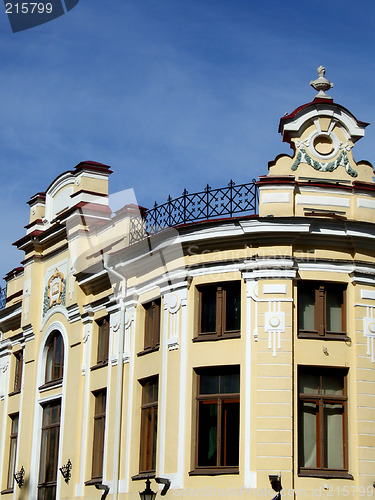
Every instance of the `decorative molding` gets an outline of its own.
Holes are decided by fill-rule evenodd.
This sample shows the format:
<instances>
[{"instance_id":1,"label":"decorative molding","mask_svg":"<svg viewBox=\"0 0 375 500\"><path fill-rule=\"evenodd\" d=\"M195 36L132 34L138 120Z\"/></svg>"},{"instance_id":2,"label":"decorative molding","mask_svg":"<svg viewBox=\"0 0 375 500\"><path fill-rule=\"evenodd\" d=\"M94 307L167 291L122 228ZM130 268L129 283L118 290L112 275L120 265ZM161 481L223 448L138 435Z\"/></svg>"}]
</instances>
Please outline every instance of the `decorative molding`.
<instances>
[{"instance_id":1,"label":"decorative molding","mask_svg":"<svg viewBox=\"0 0 375 500\"><path fill-rule=\"evenodd\" d=\"M80 320L81 318L80 310L78 305L77 304L73 304L67 308L67 311L70 324Z\"/></svg>"},{"instance_id":2,"label":"decorative molding","mask_svg":"<svg viewBox=\"0 0 375 500\"><path fill-rule=\"evenodd\" d=\"M287 292L287 285L285 284L263 284L263 294L286 294Z\"/></svg>"},{"instance_id":3,"label":"decorative molding","mask_svg":"<svg viewBox=\"0 0 375 500\"><path fill-rule=\"evenodd\" d=\"M341 147L343 148L341 152L338 157L334 160L328 163L315 160L312 159L306 151L302 142L296 140L296 144L299 149L296 159L292 165L291 170L295 171L301 163L305 163L312 167L316 170L322 172L331 172L338 168L339 166L343 166L348 174L352 177L357 178L358 174L350 165L346 150L346 145L342 144Z\"/></svg>"},{"instance_id":4,"label":"decorative molding","mask_svg":"<svg viewBox=\"0 0 375 500\"><path fill-rule=\"evenodd\" d=\"M243 278L248 279L294 279L296 276L297 268L293 259L283 258L268 258L264 257L246 261L242 267L243 272L242 273Z\"/></svg>"},{"instance_id":5,"label":"decorative molding","mask_svg":"<svg viewBox=\"0 0 375 500\"><path fill-rule=\"evenodd\" d=\"M359 198L357 200L357 207L360 208L364 208L368 209L375 210L375 200L371 199Z\"/></svg>"},{"instance_id":6,"label":"decorative molding","mask_svg":"<svg viewBox=\"0 0 375 500\"><path fill-rule=\"evenodd\" d=\"M275 193L269 192L270 193L264 192L266 193L263 193L261 198L262 202L262 204L275 203L289 203L290 201L290 193L288 192L279 192Z\"/></svg>"},{"instance_id":7,"label":"decorative molding","mask_svg":"<svg viewBox=\"0 0 375 500\"><path fill-rule=\"evenodd\" d=\"M178 349L180 342L180 326L181 322L185 321L183 317L186 310L187 300L187 294L188 290L187 285L187 281L184 281L185 288L180 288L167 293L163 296L164 312L164 328L167 328L167 344L170 351Z\"/></svg>"},{"instance_id":8,"label":"decorative molding","mask_svg":"<svg viewBox=\"0 0 375 500\"><path fill-rule=\"evenodd\" d=\"M375 300L375 290L369 290L363 289L360 291L361 297L361 299L364 299Z\"/></svg>"},{"instance_id":9,"label":"decorative molding","mask_svg":"<svg viewBox=\"0 0 375 500\"><path fill-rule=\"evenodd\" d=\"M296 205L308 205L329 206L342 207L346 208L350 208L350 200L347 198L338 197L318 196L312 196L297 194L296 197Z\"/></svg>"},{"instance_id":10,"label":"decorative molding","mask_svg":"<svg viewBox=\"0 0 375 500\"><path fill-rule=\"evenodd\" d=\"M281 349L281 333L285 333L285 313L281 311L281 302L269 302L269 311L265 313L265 331L269 333L268 344L268 348L272 350L272 355L276 357L276 349Z\"/></svg>"},{"instance_id":11,"label":"decorative molding","mask_svg":"<svg viewBox=\"0 0 375 500\"><path fill-rule=\"evenodd\" d=\"M373 307L367 307L367 316L363 320L363 329L364 337L367 338L367 354L370 358L372 363L375 363L375 345L374 341L375 337L375 316L374 312L375 308Z\"/></svg>"},{"instance_id":12,"label":"decorative molding","mask_svg":"<svg viewBox=\"0 0 375 500\"><path fill-rule=\"evenodd\" d=\"M135 329L136 305L134 301L131 305L127 306L124 312L124 329L125 327L124 336L124 341L123 356L122 363L129 363L131 358L131 342L135 340L133 340L134 327Z\"/></svg>"}]
</instances>

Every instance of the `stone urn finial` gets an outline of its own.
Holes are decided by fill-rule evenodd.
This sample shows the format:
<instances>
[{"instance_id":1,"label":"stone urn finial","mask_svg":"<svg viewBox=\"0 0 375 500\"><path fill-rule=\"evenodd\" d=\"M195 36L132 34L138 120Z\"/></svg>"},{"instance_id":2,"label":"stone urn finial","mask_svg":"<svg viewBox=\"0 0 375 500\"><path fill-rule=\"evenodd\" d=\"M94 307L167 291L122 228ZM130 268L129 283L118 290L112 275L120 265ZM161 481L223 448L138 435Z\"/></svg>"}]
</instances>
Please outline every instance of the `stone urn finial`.
<instances>
[{"instance_id":1,"label":"stone urn finial","mask_svg":"<svg viewBox=\"0 0 375 500\"><path fill-rule=\"evenodd\" d=\"M333 99L324 92L327 91L331 88L333 87L333 83L328 80L325 76L325 67L321 66L318 67L317 70L319 77L315 80L310 82L310 84L314 89L318 91L316 98L318 98Z\"/></svg>"}]
</instances>

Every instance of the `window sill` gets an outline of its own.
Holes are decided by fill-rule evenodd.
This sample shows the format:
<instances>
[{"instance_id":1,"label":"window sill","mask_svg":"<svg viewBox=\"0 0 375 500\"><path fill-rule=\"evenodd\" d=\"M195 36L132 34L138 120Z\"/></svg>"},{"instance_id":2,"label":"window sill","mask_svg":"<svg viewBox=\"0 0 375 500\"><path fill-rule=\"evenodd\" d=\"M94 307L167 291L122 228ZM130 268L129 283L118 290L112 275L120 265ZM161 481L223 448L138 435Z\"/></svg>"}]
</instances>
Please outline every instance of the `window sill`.
<instances>
[{"instance_id":1,"label":"window sill","mask_svg":"<svg viewBox=\"0 0 375 500\"><path fill-rule=\"evenodd\" d=\"M341 341L347 341L351 342L351 338L345 334L338 334L332 335L334 334L321 335L309 333L298 333L298 338L301 339L315 339L330 341L330 340Z\"/></svg>"},{"instance_id":2,"label":"window sill","mask_svg":"<svg viewBox=\"0 0 375 500\"><path fill-rule=\"evenodd\" d=\"M85 486L100 484L102 483L102 477L98 478L93 478L87 481L84 482Z\"/></svg>"},{"instance_id":3,"label":"window sill","mask_svg":"<svg viewBox=\"0 0 375 500\"><path fill-rule=\"evenodd\" d=\"M150 348L144 349L144 350L137 353L137 355L138 357L143 356L150 353L159 351L160 346L158 344L158 346Z\"/></svg>"},{"instance_id":4,"label":"window sill","mask_svg":"<svg viewBox=\"0 0 375 500\"><path fill-rule=\"evenodd\" d=\"M43 391L55 388L62 387L63 380L61 377L60 379L54 380L46 383L38 387L39 392L40 391Z\"/></svg>"},{"instance_id":5,"label":"window sill","mask_svg":"<svg viewBox=\"0 0 375 500\"><path fill-rule=\"evenodd\" d=\"M223 335L211 334L200 334L196 337L192 338L193 342L216 341L227 339L231 339L240 338L241 336L241 332L233 332L235 333L221 334Z\"/></svg>"},{"instance_id":6,"label":"window sill","mask_svg":"<svg viewBox=\"0 0 375 500\"><path fill-rule=\"evenodd\" d=\"M155 478L156 474L155 471L151 471L149 472L142 472L131 477L131 478L133 481L150 479Z\"/></svg>"},{"instance_id":7,"label":"window sill","mask_svg":"<svg viewBox=\"0 0 375 500\"><path fill-rule=\"evenodd\" d=\"M8 397L10 397L21 393L21 389L17 390L16 390L8 394Z\"/></svg>"},{"instance_id":8,"label":"window sill","mask_svg":"<svg viewBox=\"0 0 375 500\"><path fill-rule=\"evenodd\" d=\"M14 493L12 492L14 491L13 488L9 488L2 490L0 493L1 495L6 494Z\"/></svg>"},{"instance_id":9,"label":"window sill","mask_svg":"<svg viewBox=\"0 0 375 500\"><path fill-rule=\"evenodd\" d=\"M299 471L298 476L301 477L324 478L329 479L339 478L353 480L353 476L346 471L335 470L303 469Z\"/></svg>"},{"instance_id":10,"label":"window sill","mask_svg":"<svg viewBox=\"0 0 375 500\"><path fill-rule=\"evenodd\" d=\"M108 361L102 363L98 363L90 368L91 372L92 371L99 369L103 367L107 367L108 365Z\"/></svg>"},{"instance_id":11,"label":"window sill","mask_svg":"<svg viewBox=\"0 0 375 500\"><path fill-rule=\"evenodd\" d=\"M238 474L239 474L239 468L237 467L219 467L215 468L197 468L189 472L189 476L202 475L211 475L209 476L217 475Z\"/></svg>"}]
</instances>

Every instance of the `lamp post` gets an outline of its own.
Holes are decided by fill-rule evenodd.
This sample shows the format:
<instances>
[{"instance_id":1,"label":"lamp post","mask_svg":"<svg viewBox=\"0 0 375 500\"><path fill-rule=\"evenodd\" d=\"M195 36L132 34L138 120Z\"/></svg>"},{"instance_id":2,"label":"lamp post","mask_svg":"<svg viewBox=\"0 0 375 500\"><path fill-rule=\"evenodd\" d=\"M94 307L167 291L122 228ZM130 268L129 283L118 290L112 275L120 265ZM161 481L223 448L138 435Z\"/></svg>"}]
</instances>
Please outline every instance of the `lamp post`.
<instances>
[{"instance_id":1,"label":"lamp post","mask_svg":"<svg viewBox=\"0 0 375 500\"><path fill-rule=\"evenodd\" d=\"M146 481L146 487L144 491L140 492L139 493L141 500L155 500L156 496L157 493L153 492L150 487L150 485L151 483L149 478L147 478Z\"/></svg>"}]
</instances>

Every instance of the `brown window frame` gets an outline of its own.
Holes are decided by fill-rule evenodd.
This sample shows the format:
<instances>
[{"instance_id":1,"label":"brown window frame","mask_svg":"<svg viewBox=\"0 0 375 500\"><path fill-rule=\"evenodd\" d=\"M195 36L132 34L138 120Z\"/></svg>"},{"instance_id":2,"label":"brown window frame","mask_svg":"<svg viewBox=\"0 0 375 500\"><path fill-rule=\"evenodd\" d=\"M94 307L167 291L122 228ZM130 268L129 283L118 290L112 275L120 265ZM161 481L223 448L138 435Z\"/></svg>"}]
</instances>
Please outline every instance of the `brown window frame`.
<instances>
[{"instance_id":1,"label":"brown window frame","mask_svg":"<svg viewBox=\"0 0 375 500\"><path fill-rule=\"evenodd\" d=\"M189 475L208 475L235 474L239 474L239 456L240 434L240 365L234 365L232 366L224 366L195 369L196 379L196 395L195 399L196 411L195 456L195 467L193 471L189 472ZM206 404L217 406L216 441L216 465L209 465L200 463L200 445L200 428L201 424L200 415L200 408ZM237 464L227 465L228 456L226 452L226 447L227 437L229 427L225 427L227 420L227 411L224 406L234 404L238 405L238 439ZM201 391L201 382L202 376L218 376L219 391L216 393L206 393ZM238 392L225 392L222 388L223 375L238 375ZM231 448L233 451L233 443L231 443Z\"/></svg>"},{"instance_id":2,"label":"brown window frame","mask_svg":"<svg viewBox=\"0 0 375 500\"><path fill-rule=\"evenodd\" d=\"M105 388L92 393L95 399L94 410L93 446L92 461L92 479L102 479L103 475L103 463L104 455L105 437L106 415L107 392Z\"/></svg>"},{"instance_id":3,"label":"brown window frame","mask_svg":"<svg viewBox=\"0 0 375 500\"><path fill-rule=\"evenodd\" d=\"M144 351L155 350L159 348L160 342L160 333L161 311L161 299L159 298L148 303L143 305L145 312L144 345Z\"/></svg>"},{"instance_id":4,"label":"brown window frame","mask_svg":"<svg viewBox=\"0 0 375 500\"><path fill-rule=\"evenodd\" d=\"M59 399L47 403L43 405L41 436L40 461L39 470L38 495L38 500L46 500L51 498L51 490L54 498L56 498L56 492L58 465L59 446L60 436L61 410L61 400ZM58 409L58 419L56 422L52 422L52 406ZM54 445L52 466L52 472L49 476L49 468L51 464L50 457L51 445ZM46 411L48 407L51 411L46 417ZM56 430L55 436L55 440L52 436ZM46 422L46 418L50 420ZM44 442L46 443L44 447Z\"/></svg>"},{"instance_id":5,"label":"brown window frame","mask_svg":"<svg viewBox=\"0 0 375 500\"><path fill-rule=\"evenodd\" d=\"M97 365L107 365L109 356L109 332L110 330L109 317L106 317L97 321L98 329L98 339L97 346L98 344L97 353Z\"/></svg>"},{"instance_id":6,"label":"brown window frame","mask_svg":"<svg viewBox=\"0 0 375 500\"><path fill-rule=\"evenodd\" d=\"M241 331L241 281L237 280L238 281L232 281L217 283L206 284L197 286L199 307L198 316L198 335L192 340L216 340L224 338L235 338L240 337ZM239 328L231 330L227 329L227 319L226 315L228 300L230 300L229 293L231 287L238 287L237 294L238 292L237 300L239 300ZM215 295L215 326L214 330L206 331L203 325L204 321L204 304L210 294Z\"/></svg>"},{"instance_id":7,"label":"brown window frame","mask_svg":"<svg viewBox=\"0 0 375 500\"><path fill-rule=\"evenodd\" d=\"M48 340L47 346L46 357L45 380L45 384L52 384L61 381L63 377L64 367L64 341L61 333L56 330L51 335ZM60 338L61 340L61 349L60 360L57 359L58 354L56 349L57 343ZM50 353L52 350L52 355L50 359ZM51 363L51 368L49 367L49 363ZM48 372L51 371L51 374Z\"/></svg>"},{"instance_id":8,"label":"brown window frame","mask_svg":"<svg viewBox=\"0 0 375 500\"><path fill-rule=\"evenodd\" d=\"M354 479L348 472L348 411L347 380L348 370L345 368L313 366L298 366L298 385L301 381L301 378L305 375L312 375L319 376L319 385L318 392L313 392L301 393L298 386L298 473L300 476L333 478L340 478ZM342 409L342 424L343 432L342 441L343 467L338 469L327 467L326 457L327 437L325 421L325 404L337 405L341 405ZM315 403L316 407L316 467L308 467L303 464L304 437L303 432L303 403ZM342 379L342 394L323 394L323 381L324 377L335 377L337 380Z\"/></svg>"},{"instance_id":9,"label":"brown window frame","mask_svg":"<svg viewBox=\"0 0 375 500\"><path fill-rule=\"evenodd\" d=\"M7 486L7 490L13 491L14 485L14 474L16 471L16 461L18 441L19 417L19 413L15 413L10 415L9 416L11 420L10 440L9 457L8 469ZM15 431L14 427L14 422L17 421L17 427Z\"/></svg>"},{"instance_id":10,"label":"brown window frame","mask_svg":"<svg viewBox=\"0 0 375 500\"><path fill-rule=\"evenodd\" d=\"M14 382L14 387L13 392L16 393L21 391L22 382L23 366L23 350L14 353L15 361Z\"/></svg>"},{"instance_id":11,"label":"brown window frame","mask_svg":"<svg viewBox=\"0 0 375 500\"><path fill-rule=\"evenodd\" d=\"M158 408L159 376L157 375L140 381L142 388L141 417L140 445L139 474L150 473L154 473L156 469L157 434ZM148 399L148 388L152 387L152 397Z\"/></svg>"},{"instance_id":12,"label":"brown window frame","mask_svg":"<svg viewBox=\"0 0 375 500\"><path fill-rule=\"evenodd\" d=\"M298 294L297 310L298 318L298 338L320 338L326 340L348 340L346 318L346 312L347 308L346 299L346 285L341 283L326 282L322 282L302 280L297 284ZM312 287L314 291L314 329L302 329L301 325L300 310L301 296L306 285ZM337 293L342 294L341 309L341 315L342 331L328 331L327 308L327 293L338 295Z\"/></svg>"}]
</instances>

